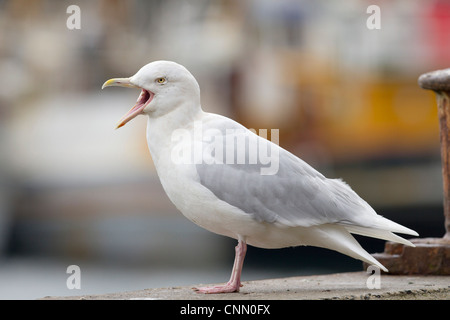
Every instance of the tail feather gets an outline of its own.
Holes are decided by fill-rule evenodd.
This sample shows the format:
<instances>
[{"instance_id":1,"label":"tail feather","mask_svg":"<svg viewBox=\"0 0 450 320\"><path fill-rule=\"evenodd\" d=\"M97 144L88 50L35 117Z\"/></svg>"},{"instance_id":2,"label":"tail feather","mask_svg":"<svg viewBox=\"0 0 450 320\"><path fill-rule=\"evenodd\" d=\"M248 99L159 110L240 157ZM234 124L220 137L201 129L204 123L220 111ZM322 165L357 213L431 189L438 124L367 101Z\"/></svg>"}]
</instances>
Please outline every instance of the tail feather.
<instances>
[{"instance_id":1,"label":"tail feather","mask_svg":"<svg viewBox=\"0 0 450 320\"><path fill-rule=\"evenodd\" d=\"M415 236L419 236L417 232L411 229L399 224L381 216L377 216L377 220L373 222L375 223L374 224L373 228L376 229L382 229L387 230L391 232L393 232L411 235Z\"/></svg>"},{"instance_id":2,"label":"tail feather","mask_svg":"<svg viewBox=\"0 0 450 320\"><path fill-rule=\"evenodd\" d=\"M379 229L370 228L358 226L344 225L345 229L351 233L385 240L390 241L401 243L410 246L415 247L415 245L409 241L397 235L392 233L391 231Z\"/></svg>"},{"instance_id":3,"label":"tail feather","mask_svg":"<svg viewBox=\"0 0 450 320\"><path fill-rule=\"evenodd\" d=\"M385 272L389 272L386 268L364 249L361 246L345 227L338 225L325 224L314 228L314 234L309 238L308 245L311 245L325 248L337 251L341 253L366 262L372 265L376 265Z\"/></svg>"}]
</instances>

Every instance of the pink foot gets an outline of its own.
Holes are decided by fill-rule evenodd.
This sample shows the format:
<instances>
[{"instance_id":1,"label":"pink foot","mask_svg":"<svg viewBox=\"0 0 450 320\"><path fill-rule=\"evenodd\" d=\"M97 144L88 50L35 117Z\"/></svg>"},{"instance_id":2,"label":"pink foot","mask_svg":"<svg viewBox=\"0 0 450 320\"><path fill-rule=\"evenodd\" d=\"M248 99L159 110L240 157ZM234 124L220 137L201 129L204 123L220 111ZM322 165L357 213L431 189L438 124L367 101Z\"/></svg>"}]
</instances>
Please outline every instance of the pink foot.
<instances>
[{"instance_id":1,"label":"pink foot","mask_svg":"<svg viewBox=\"0 0 450 320\"><path fill-rule=\"evenodd\" d=\"M246 252L247 245L244 241L239 240L238 245L236 248L235 263L234 261L233 270L231 276L230 281L224 285L216 286L204 287L192 288L198 293L211 294L224 293L239 292L240 287L242 286L240 281L242 268Z\"/></svg>"},{"instance_id":2,"label":"pink foot","mask_svg":"<svg viewBox=\"0 0 450 320\"><path fill-rule=\"evenodd\" d=\"M226 283L228 284L217 286L203 287L193 288L197 293L212 294L224 293L239 292L239 285L237 285Z\"/></svg>"}]
</instances>

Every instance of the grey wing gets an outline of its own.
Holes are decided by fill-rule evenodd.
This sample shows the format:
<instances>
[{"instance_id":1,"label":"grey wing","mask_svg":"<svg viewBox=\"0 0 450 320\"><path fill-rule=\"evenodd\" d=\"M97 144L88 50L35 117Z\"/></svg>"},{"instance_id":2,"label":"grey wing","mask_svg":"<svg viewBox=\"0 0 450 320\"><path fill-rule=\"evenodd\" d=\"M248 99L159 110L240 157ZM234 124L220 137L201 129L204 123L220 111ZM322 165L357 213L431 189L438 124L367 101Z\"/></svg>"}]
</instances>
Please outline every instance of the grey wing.
<instances>
[{"instance_id":1,"label":"grey wing","mask_svg":"<svg viewBox=\"0 0 450 320\"><path fill-rule=\"evenodd\" d=\"M209 154L203 154L204 159L209 157L209 160L196 165L200 183L211 191L220 199L240 209L257 220L289 226L309 226L327 223L364 224L364 221L354 221L359 218L354 216L355 211L364 211L371 215L375 213L366 202L359 197L351 188L340 180L328 179L303 161L275 144L246 130L244 147L235 146L237 150L233 157L220 156L226 161L210 161L216 156L220 147L212 148L212 138L207 142L203 142L204 150L208 150ZM277 163L277 171L273 174L262 174L262 169L274 164L257 157L256 163L251 161L251 154L254 150L266 152L272 150L270 154ZM230 141L236 142L236 137L226 142L228 134L221 130L223 145L222 153L226 153L226 145L230 146ZM239 161L238 153L245 153L244 162ZM233 164L228 160L234 159ZM255 142L258 147L254 148Z\"/></svg>"}]
</instances>

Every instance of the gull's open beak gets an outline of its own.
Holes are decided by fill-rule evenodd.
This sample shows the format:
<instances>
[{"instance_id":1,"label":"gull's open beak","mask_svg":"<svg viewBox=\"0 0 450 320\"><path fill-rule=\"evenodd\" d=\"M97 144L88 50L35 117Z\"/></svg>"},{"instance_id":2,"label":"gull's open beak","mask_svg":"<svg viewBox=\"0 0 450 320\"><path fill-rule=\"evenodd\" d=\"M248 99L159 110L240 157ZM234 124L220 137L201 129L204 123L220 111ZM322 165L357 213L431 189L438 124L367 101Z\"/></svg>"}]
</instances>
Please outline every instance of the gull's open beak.
<instances>
[{"instance_id":1,"label":"gull's open beak","mask_svg":"<svg viewBox=\"0 0 450 320\"><path fill-rule=\"evenodd\" d=\"M153 98L154 94L153 93L142 88L130 82L130 78L115 78L107 80L103 85L102 89L106 88L104 87L117 86L133 88L138 88L142 90L140 95L136 103L119 121L116 126L116 130L121 127L138 115L142 113L145 107L150 103Z\"/></svg>"}]
</instances>

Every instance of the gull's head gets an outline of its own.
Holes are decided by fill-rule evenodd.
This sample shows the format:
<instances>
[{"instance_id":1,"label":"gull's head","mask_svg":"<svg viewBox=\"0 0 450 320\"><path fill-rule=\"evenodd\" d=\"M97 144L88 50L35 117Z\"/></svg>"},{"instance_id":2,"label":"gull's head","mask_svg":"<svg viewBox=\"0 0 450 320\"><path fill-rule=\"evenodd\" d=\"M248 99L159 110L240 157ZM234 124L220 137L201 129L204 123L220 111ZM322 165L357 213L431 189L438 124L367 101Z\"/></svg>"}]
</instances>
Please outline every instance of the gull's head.
<instances>
[{"instance_id":1,"label":"gull's head","mask_svg":"<svg viewBox=\"0 0 450 320\"><path fill-rule=\"evenodd\" d=\"M199 86L196 80L188 70L183 66L174 62L168 61L156 61L148 64L143 67L134 75L128 78L116 78L108 80L103 84L102 89L111 86L118 86L142 89L136 103L119 121L116 128L120 128L135 117L141 114L147 114L153 117L158 117L168 113L179 107L190 108L197 108L200 104L200 91Z\"/></svg>"}]
</instances>

